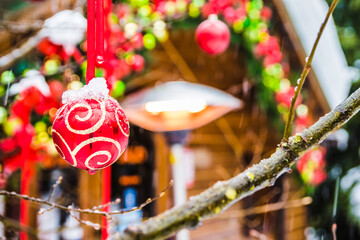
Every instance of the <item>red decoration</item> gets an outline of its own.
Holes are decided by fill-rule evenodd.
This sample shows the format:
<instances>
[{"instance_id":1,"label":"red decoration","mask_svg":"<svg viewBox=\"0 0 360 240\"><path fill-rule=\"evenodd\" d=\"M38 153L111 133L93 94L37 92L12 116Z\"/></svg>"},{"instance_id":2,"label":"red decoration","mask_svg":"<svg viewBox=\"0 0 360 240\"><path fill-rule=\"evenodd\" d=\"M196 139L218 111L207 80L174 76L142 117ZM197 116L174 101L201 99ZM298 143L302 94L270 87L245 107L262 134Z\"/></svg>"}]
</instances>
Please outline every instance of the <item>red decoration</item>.
<instances>
[{"instance_id":1,"label":"red decoration","mask_svg":"<svg viewBox=\"0 0 360 240\"><path fill-rule=\"evenodd\" d=\"M62 82L55 80L53 80L48 83L51 94L51 97L55 100L53 101L59 102L61 101L61 97L63 92L65 91L65 87L62 83Z\"/></svg>"},{"instance_id":2,"label":"red decoration","mask_svg":"<svg viewBox=\"0 0 360 240\"><path fill-rule=\"evenodd\" d=\"M60 155L71 165L78 168L85 169L91 174L114 163L126 148L128 142L129 132L129 123L122 109L116 100L110 97L100 101L96 99L80 99L69 102L59 109L54 120L52 131L54 144Z\"/></svg>"},{"instance_id":3,"label":"red decoration","mask_svg":"<svg viewBox=\"0 0 360 240\"><path fill-rule=\"evenodd\" d=\"M136 33L130 40L132 47L138 50L142 48L143 48L143 35L140 33Z\"/></svg>"},{"instance_id":4,"label":"red decoration","mask_svg":"<svg viewBox=\"0 0 360 240\"><path fill-rule=\"evenodd\" d=\"M195 34L196 39L201 49L211 55L215 55L223 53L227 48L230 42L230 32L228 28L225 23L217 19L216 15L210 15L208 19L202 22L197 28Z\"/></svg>"},{"instance_id":5,"label":"red decoration","mask_svg":"<svg viewBox=\"0 0 360 240\"><path fill-rule=\"evenodd\" d=\"M111 62L105 64L104 39L104 4L103 0L94 1L90 0L88 3L87 13L88 19L87 60L86 85L81 89L77 91L68 91L64 93L63 98L64 105L57 111L53 124L52 133L55 147L62 158L63 158L71 165L78 168L87 170L91 174L112 164L118 159L127 146L129 134L129 123L123 111L118 102L109 96L106 81L102 78L94 78L95 70L95 65L106 67L111 73ZM98 35L95 37L95 31Z\"/></svg>"},{"instance_id":6,"label":"red decoration","mask_svg":"<svg viewBox=\"0 0 360 240\"><path fill-rule=\"evenodd\" d=\"M38 43L37 48L38 51L45 55L50 56L54 55L58 53L61 47L62 46L56 45L52 43L46 38L45 38Z\"/></svg>"},{"instance_id":7,"label":"red decoration","mask_svg":"<svg viewBox=\"0 0 360 240\"><path fill-rule=\"evenodd\" d=\"M268 7L264 6L261 10L261 16L264 20L269 21L271 19L272 15L272 10Z\"/></svg>"},{"instance_id":8,"label":"red decoration","mask_svg":"<svg viewBox=\"0 0 360 240\"><path fill-rule=\"evenodd\" d=\"M60 45L55 44L51 42L48 38L45 38L39 42L37 46L37 50L41 53L47 56L59 56L62 61L67 60L69 60L70 55L69 57L67 54L64 50L64 48ZM78 51L77 49L74 51Z\"/></svg>"},{"instance_id":9,"label":"red decoration","mask_svg":"<svg viewBox=\"0 0 360 240\"><path fill-rule=\"evenodd\" d=\"M304 181L314 186L316 186L320 184L324 181L325 181L327 176L325 168L326 164L325 156L326 152L326 148L321 146L317 146L310 151L305 154L304 156L299 159L296 166L302 177Z\"/></svg>"},{"instance_id":10,"label":"red decoration","mask_svg":"<svg viewBox=\"0 0 360 240\"><path fill-rule=\"evenodd\" d=\"M110 63L112 67L113 71L112 73L117 79L117 80L127 76L131 73L131 67L127 64L125 60L119 60L115 59L117 60L112 60Z\"/></svg>"},{"instance_id":11,"label":"red decoration","mask_svg":"<svg viewBox=\"0 0 360 240\"><path fill-rule=\"evenodd\" d=\"M223 12L224 18L228 24L233 24L238 18L238 17L234 8L235 7L230 6L226 8Z\"/></svg>"},{"instance_id":12,"label":"red decoration","mask_svg":"<svg viewBox=\"0 0 360 240\"><path fill-rule=\"evenodd\" d=\"M144 70L145 62L144 58L141 55L135 54L132 58L130 65L131 65L133 71L136 72L140 72Z\"/></svg>"}]
</instances>

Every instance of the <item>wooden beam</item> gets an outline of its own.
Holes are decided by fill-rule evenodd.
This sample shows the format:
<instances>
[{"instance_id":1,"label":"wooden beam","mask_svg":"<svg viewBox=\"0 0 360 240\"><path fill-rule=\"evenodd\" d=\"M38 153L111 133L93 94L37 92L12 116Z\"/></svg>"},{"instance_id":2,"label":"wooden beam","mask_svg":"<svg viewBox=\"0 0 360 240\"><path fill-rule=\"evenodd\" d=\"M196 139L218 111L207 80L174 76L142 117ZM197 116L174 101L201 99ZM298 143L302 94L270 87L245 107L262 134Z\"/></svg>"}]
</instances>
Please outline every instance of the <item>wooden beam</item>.
<instances>
[{"instance_id":1,"label":"wooden beam","mask_svg":"<svg viewBox=\"0 0 360 240\"><path fill-rule=\"evenodd\" d=\"M156 194L160 193L164 189L165 189L170 179L170 172L169 165L170 165L168 157L169 155L169 148L166 142L164 135L161 133L154 133L153 137L154 141L155 151L155 163L156 165L155 170L155 181L154 185L156 186ZM156 215L166 211L168 208L169 196L172 194L166 194L162 197L156 201Z\"/></svg>"},{"instance_id":2,"label":"wooden beam","mask_svg":"<svg viewBox=\"0 0 360 240\"><path fill-rule=\"evenodd\" d=\"M83 170L79 170L79 185L78 192L80 207L82 209L91 209L95 206L102 204L102 191L101 187L102 181L101 182L102 176L101 178L102 171L98 171L95 175L91 175L87 172ZM100 239L101 231L97 231L93 228L89 226L84 226L84 234L83 239ZM85 221L92 221L90 222L101 224L101 216L88 214L81 214L81 219Z\"/></svg>"}]
</instances>

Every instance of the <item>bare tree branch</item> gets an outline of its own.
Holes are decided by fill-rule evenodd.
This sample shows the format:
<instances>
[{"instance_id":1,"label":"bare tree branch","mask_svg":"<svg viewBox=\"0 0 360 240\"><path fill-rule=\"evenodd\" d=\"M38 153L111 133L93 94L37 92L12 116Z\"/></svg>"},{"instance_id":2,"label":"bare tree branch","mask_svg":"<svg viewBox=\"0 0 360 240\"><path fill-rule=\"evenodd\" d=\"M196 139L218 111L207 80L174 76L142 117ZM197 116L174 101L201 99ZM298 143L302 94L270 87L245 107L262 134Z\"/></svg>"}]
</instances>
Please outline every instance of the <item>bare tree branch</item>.
<instances>
[{"instance_id":1,"label":"bare tree branch","mask_svg":"<svg viewBox=\"0 0 360 240\"><path fill-rule=\"evenodd\" d=\"M320 143L330 134L342 126L353 116L360 110L360 87L349 97L342 103L329 113L318 120L315 124L292 137L286 142L282 143L271 157L264 159L233 178L226 181L219 182L214 185L200 194L191 198L188 202L171 209L138 225L134 225L129 227L125 230L124 234L115 236L114 239L122 240L139 239L161 239L174 234L178 231L185 228L194 228L198 226L202 220L220 213L239 200L265 187L273 185L275 181L281 174L290 170L290 167L297 159L314 146Z\"/></svg>"},{"instance_id":2,"label":"bare tree branch","mask_svg":"<svg viewBox=\"0 0 360 240\"><path fill-rule=\"evenodd\" d=\"M72 205L68 206L64 206L60 204L46 200L41 199L22 194L19 194L15 192L11 192L4 190L0 190L0 195L4 195L10 197L27 200L28 201L39 204L43 204L51 207L49 208L51 209L56 208L69 212L75 212L88 214L99 215L106 217L110 216L108 215L122 214L139 210L143 208L149 204L153 202L164 195L167 190L172 187L173 183L173 180L171 180L168 185L164 190L154 197L153 198L149 198L143 203L140 206L132 208L128 210L121 210L109 212L99 210L104 206L95 206L94 208L90 209L82 209L73 207ZM39 214L43 214L45 212L49 210L45 209L42 209L44 210L40 210Z\"/></svg>"}]
</instances>

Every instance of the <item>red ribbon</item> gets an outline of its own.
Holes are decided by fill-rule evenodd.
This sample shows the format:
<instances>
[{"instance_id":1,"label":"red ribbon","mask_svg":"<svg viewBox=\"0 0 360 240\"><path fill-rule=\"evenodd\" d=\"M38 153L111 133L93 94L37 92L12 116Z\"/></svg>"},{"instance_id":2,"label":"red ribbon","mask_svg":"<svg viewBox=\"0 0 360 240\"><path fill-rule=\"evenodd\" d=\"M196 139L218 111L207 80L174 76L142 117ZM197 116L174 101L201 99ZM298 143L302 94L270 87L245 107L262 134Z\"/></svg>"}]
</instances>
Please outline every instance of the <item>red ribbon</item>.
<instances>
[{"instance_id":1,"label":"red ribbon","mask_svg":"<svg viewBox=\"0 0 360 240\"><path fill-rule=\"evenodd\" d=\"M103 181L102 190L102 204L105 204L111 201L111 166L108 167L104 169L103 168L102 177L102 183ZM109 22L109 18L111 13L112 5L112 1L110 0L106 0L105 4L105 8L103 13L105 16L106 20L104 25L104 21L104 17L102 17L102 23L105 28L106 49L106 53L108 56L109 52L109 42L111 31ZM102 240L104 240L108 239L109 233L109 223L106 217L102 217L102 224L104 227L102 231ZM105 211L111 211L110 206L108 206L103 209ZM108 64L104 65L104 66L108 73L108 69L109 65ZM101 44L102 48L104 46L104 42L102 42ZM104 34L104 27L102 30L102 34ZM104 50L102 50L103 55L104 54ZM104 37L100 39L104 40ZM103 2L103 0L100 1ZM100 54L100 52L97 53Z\"/></svg>"},{"instance_id":2,"label":"red ribbon","mask_svg":"<svg viewBox=\"0 0 360 240\"><path fill-rule=\"evenodd\" d=\"M88 0L87 9L87 61L86 84L93 78L95 77L95 69L96 63L100 65L104 64L104 4L103 0Z\"/></svg>"},{"instance_id":3,"label":"red ribbon","mask_svg":"<svg viewBox=\"0 0 360 240\"><path fill-rule=\"evenodd\" d=\"M105 25L104 16L104 0L88 0L87 13L87 28L88 26L87 35L87 62L86 83L88 83L91 79L95 77L95 65L104 66L104 23ZM105 204L111 201L110 197L111 195L111 167L107 167L109 168L104 169L102 173L103 186L102 189L102 203ZM106 19L106 29L107 39L109 39L110 31L110 27L108 23L108 19L111 12L111 8L112 4L111 0L107 0L106 5L105 13ZM102 239L107 239L108 235L108 224L107 219L103 216L102 222L103 226L107 226L102 230ZM107 206L104 210L109 212L110 208ZM107 41L107 45L109 44Z\"/></svg>"},{"instance_id":4,"label":"red ribbon","mask_svg":"<svg viewBox=\"0 0 360 240\"><path fill-rule=\"evenodd\" d=\"M100 65L102 65L104 62L104 4L103 0L96 0L96 33L98 37L96 39L96 63Z\"/></svg>"}]
</instances>

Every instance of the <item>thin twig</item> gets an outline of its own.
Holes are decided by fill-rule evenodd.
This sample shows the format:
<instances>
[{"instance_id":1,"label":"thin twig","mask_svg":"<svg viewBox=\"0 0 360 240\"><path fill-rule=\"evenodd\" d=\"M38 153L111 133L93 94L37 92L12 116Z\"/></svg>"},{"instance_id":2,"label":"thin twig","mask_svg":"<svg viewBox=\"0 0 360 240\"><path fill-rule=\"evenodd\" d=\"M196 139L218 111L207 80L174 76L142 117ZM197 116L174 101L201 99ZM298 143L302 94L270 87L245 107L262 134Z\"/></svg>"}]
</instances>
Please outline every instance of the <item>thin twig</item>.
<instances>
[{"instance_id":1,"label":"thin twig","mask_svg":"<svg viewBox=\"0 0 360 240\"><path fill-rule=\"evenodd\" d=\"M306 62L301 75L297 82L297 86L296 86L294 95L291 102L290 108L288 114L287 121L285 127L283 138L283 142L286 142L291 134L292 126L295 114L295 108L296 102L300 93L307 76L311 68L311 64L318 44L326 25L330 17L339 1L340 0L333 0L333 1L331 5L328 10L327 14L324 21L321 26L314 44L311 51L310 55L306 58Z\"/></svg>"},{"instance_id":2,"label":"thin twig","mask_svg":"<svg viewBox=\"0 0 360 240\"><path fill-rule=\"evenodd\" d=\"M284 209L295 208L308 205L312 203L312 198L310 197L304 197L304 198L292 200L284 201L273 203L269 203L264 205L253 207L248 209L244 209L235 211L234 210L228 213L229 214L224 214L217 216L217 219L222 218L226 219L233 218L239 218L252 215L262 214L270 212L277 211Z\"/></svg>"},{"instance_id":3,"label":"thin twig","mask_svg":"<svg viewBox=\"0 0 360 240\"><path fill-rule=\"evenodd\" d=\"M60 185L63 179L62 175L61 177L60 175L56 182L57 183L53 184L52 189L48 197L47 201L51 201L53 195L55 190L57 187L58 186Z\"/></svg>"},{"instance_id":4,"label":"thin twig","mask_svg":"<svg viewBox=\"0 0 360 240\"><path fill-rule=\"evenodd\" d=\"M143 208L149 204L153 202L164 195L167 190L173 185L173 180L171 180L168 185L164 190L154 197L148 199L143 203L140 206L132 208L128 210L121 210L110 212L102 211L98 210L74 208L71 206L64 206L60 204L54 203L49 202L45 200L39 198L31 197L27 195L19 194L15 192L11 192L4 190L0 190L0 195L3 195L20 199L22 199L39 204L42 204L61 209L67 211L72 211L87 214L91 214L104 216L106 217L110 215L121 214L122 214L139 210Z\"/></svg>"},{"instance_id":5,"label":"thin twig","mask_svg":"<svg viewBox=\"0 0 360 240\"><path fill-rule=\"evenodd\" d=\"M57 180L55 184L53 184L51 191L46 201L50 203L53 196L55 189L59 186L57 185L61 184L63 178L64 177L60 176L59 177ZM51 207L47 209L43 208L40 208L38 212L38 215L41 215L54 209L55 207L56 209L55 205L52 205Z\"/></svg>"},{"instance_id":6,"label":"thin twig","mask_svg":"<svg viewBox=\"0 0 360 240\"><path fill-rule=\"evenodd\" d=\"M119 198L115 199L114 201L100 205L96 206L93 207L92 210L102 209L109 206L120 203L121 201L121 199Z\"/></svg>"},{"instance_id":7,"label":"thin twig","mask_svg":"<svg viewBox=\"0 0 360 240\"><path fill-rule=\"evenodd\" d=\"M85 224L85 225L93 227L95 230L99 230L101 228L100 224L91 222L92 221L84 220L80 219L80 218L73 214L71 210L67 210L66 212L72 217L80 223ZM72 208L74 208L74 204L73 203Z\"/></svg>"},{"instance_id":8,"label":"thin twig","mask_svg":"<svg viewBox=\"0 0 360 240\"><path fill-rule=\"evenodd\" d=\"M52 206L51 207L46 209L44 208L40 208L38 212L38 215L42 215L47 212L49 212L57 207L54 205Z\"/></svg>"}]
</instances>

